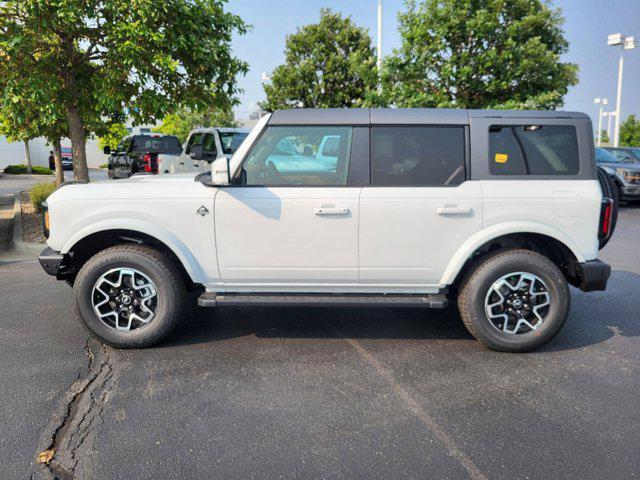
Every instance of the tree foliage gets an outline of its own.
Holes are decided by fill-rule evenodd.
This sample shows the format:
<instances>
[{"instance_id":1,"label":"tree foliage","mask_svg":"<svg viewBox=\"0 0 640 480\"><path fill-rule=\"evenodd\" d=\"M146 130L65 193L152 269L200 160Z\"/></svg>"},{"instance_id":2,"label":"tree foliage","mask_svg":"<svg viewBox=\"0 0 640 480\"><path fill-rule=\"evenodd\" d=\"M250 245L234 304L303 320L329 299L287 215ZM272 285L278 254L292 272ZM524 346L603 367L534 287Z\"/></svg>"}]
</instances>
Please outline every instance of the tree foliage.
<instances>
[{"instance_id":1,"label":"tree foliage","mask_svg":"<svg viewBox=\"0 0 640 480\"><path fill-rule=\"evenodd\" d=\"M601 130L600 135L600 141L603 143L609 143L610 139L609 140L608 132L605 130ZM597 131L596 134L597 136ZM596 139L597 141L597 138Z\"/></svg>"},{"instance_id":2,"label":"tree foliage","mask_svg":"<svg viewBox=\"0 0 640 480\"><path fill-rule=\"evenodd\" d=\"M376 61L368 31L355 25L350 17L343 18L340 14L327 9L321 9L319 22L299 28L295 34L287 36L285 51L285 62L274 70L271 81L263 85L266 95L266 101L260 106L267 111L278 109L302 107L310 108L349 107L366 106L377 86L377 76Z\"/></svg>"},{"instance_id":3,"label":"tree foliage","mask_svg":"<svg viewBox=\"0 0 640 480\"><path fill-rule=\"evenodd\" d=\"M126 110L135 123L154 123L177 105L196 106L209 102L227 108L233 104L236 91L236 75L246 71L246 64L233 56L230 44L233 33L244 33L247 27L241 18L225 11L225 0L135 0L59 0L53 1L31 0L8 0L0 3L0 79L17 70L23 71L31 92L35 85L57 85L73 148L76 176L87 180L86 155L86 137L93 132L94 119L105 117L121 117ZM18 103L24 96L23 92L17 91L13 93ZM36 67L25 69L25 62Z\"/></svg>"},{"instance_id":4,"label":"tree foliage","mask_svg":"<svg viewBox=\"0 0 640 480\"><path fill-rule=\"evenodd\" d=\"M103 149L108 146L111 150L115 150L120 141L124 137L128 135L129 131L126 126L122 123L118 122L113 122L106 127L105 131L98 139L99 148Z\"/></svg>"},{"instance_id":5,"label":"tree foliage","mask_svg":"<svg viewBox=\"0 0 640 480\"><path fill-rule=\"evenodd\" d=\"M174 113L169 114L164 118L161 126L157 129L160 133L177 136L181 142L186 141L188 135L191 130L200 127L239 127L231 110L225 110L214 108L210 108L198 110L183 108Z\"/></svg>"},{"instance_id":6,"label":"tree foliage","mask_svg":"<svg viewBox=\"0 0 640 480\"><path fill-rule=\"evenodd\" d=\"M621 123L620 128L620 133L619 142L620 146L627 146L640 147L640 120L633 113L627 117L625 121Z\"/></svg>"},{"instance_id":7,"label":"tree foliage","mask_svg":"<svg viewBox=\"0 0 640 480\"><path fill-rule=\"evenodd\" d=\"M386 61L383 71L383 97L387 103L401 107L507 108L550 109L560 106L569 86L577 84L577 65L560 62L560 56L568 50L568 44L563 35L562 27L563 19L559 11L551 9L546 0L406 0L406 11L399 14L401 45Z\"/></svg>"}]
</instances>

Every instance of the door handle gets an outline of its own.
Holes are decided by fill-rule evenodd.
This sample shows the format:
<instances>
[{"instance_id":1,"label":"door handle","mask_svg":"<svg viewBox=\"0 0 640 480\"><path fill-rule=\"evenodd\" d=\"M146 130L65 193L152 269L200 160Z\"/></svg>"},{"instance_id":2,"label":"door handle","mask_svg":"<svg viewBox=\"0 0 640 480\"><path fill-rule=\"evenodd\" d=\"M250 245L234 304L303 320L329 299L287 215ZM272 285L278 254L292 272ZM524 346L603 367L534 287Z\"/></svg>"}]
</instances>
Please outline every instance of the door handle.
<instances>
[{"instance_id":1,"label":"door handle","mask_svg":"<svg viewBox=\"0 0 640 480\"><path fill-rule=\"evenodd\" d=\"M436 210L437 215L443 216L456 215L466 215L471 214L473 210L469 207L449 206L443 207L437 207Z\"/></svg>"},{"instance_id":2,"label":"door handle","mask_svg":"<svg viewBox=\"0 0 640 480\"><path fill-rule=\"evenodd\" d=\"M318 216L331 215L345 215L349 213L349 208L345 207L318 207L313 209L313 213Z\"/></svg>"}]
</instances>

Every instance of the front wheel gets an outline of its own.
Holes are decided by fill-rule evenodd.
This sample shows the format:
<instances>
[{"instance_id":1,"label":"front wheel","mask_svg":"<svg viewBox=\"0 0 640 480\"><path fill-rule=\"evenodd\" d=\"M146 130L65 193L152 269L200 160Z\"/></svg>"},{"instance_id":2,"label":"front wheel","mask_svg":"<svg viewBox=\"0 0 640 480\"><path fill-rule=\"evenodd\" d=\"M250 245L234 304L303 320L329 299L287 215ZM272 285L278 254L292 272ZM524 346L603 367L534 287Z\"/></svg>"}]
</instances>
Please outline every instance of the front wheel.
<instances>
[{"instance_id":1,"label":"front wheel","mask_svg":"<svg viewBox=\"0 0 640 480\"><path fill-rule=\"evenodd\" d=\"M159 251L146 246L125 244L106 249L96 254L83 265L78 274L74 286L77 313L83 325L95 336L108 345L120 348L142 348L155 344L171 332L181 316L185 293L184 280L178 267L171 258Z\"/></svg>"},{"instance_id":2,"label":"front wheel","mask_svg":"<svg viewBox=\"0 0 640 480\"><path fill-rule=\"evenodd\" d=\"M508 251L489 255L473 268L467 275L463 281L458 299L458 304L463 322L472 335L490 349L499 351L518 352L531 351L549 342L559 331L566 321L570 302L570 295L567 283L562 273L554 263L542 255L528 250L510 250Z\"/></svg>"}]
</instances>

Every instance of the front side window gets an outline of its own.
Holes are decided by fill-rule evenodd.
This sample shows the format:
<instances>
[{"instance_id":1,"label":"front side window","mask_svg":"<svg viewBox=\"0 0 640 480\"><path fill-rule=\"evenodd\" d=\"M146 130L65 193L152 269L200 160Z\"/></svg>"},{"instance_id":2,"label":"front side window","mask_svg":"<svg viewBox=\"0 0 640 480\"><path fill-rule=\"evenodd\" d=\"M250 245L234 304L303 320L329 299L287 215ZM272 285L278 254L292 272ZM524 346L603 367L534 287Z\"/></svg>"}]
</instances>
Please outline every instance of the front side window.
<instances>
[{"instance_id":1,"label":"front side window","mask_svg":"<svg viewBox=\"0 0 640 480\"><path fill-rule=\"evenodd\" d=\"M203 151L206 157L210 157L215 158L217 155L217 150L215 142L215 135L212 133L208 133L204 135L202 143L203 147Z\"/></svg>"},{"instance_id":2,"label":"front side window","mask_svg":"<svg viewBox=\"0 0 640 480\"><path fill-rule=\"evenodd\" d=\"M575 127L564 125L492 125L489 132L490 174L498 175L577 175L579 171L579 154L577 136Z\"/></svg>"},{"instance_id":3,"label":"front side window","mask_svg":"<svg viewBox=\"0 0 640 480\"><path fill-rule=\"evenodd\" d=\"M201 144L204 136L204 133L195 133L191 135L189 139L185 150L185 154L189 155L191 152L192 147L195 145Z\"/></svg>"},{"instance_id":4,"label":"front side window","mask_svg":"<svg viewBox=\"0 0 640 480\"><path fill-rule=\"evenodd\" d=\"M449 186L458 185L465 180L465 136L463 127L435 126L401 126L399 127L375 127L371 129L371 184L379 186Z\"/></svg>"},{"instance_id":5,"label":"front side window","mask_svg":"<svg viewBox=\"0 0 640 480\"><path fill-rule=\"evenodd\" d=\"M353 128L324 126L300 127L272 126L267 129L253 148L243 166L245 185L292 186L312 185L327 186L343 186L347 184ZM328 138L335 143L334 155L329 156L323 155Z\"/></svg>"},{"instance_id":6,"label":"front side window","mask_svg":"<svg viewBox=\"0 0 640 480\"><path fill-rule=\"evenodd\" d=\"M225 155L229 155L233 154L237 150L244 140L248 135L248 133L242 132L220 132L220 140L223 152Z\"/></svg>"}]
</instances>

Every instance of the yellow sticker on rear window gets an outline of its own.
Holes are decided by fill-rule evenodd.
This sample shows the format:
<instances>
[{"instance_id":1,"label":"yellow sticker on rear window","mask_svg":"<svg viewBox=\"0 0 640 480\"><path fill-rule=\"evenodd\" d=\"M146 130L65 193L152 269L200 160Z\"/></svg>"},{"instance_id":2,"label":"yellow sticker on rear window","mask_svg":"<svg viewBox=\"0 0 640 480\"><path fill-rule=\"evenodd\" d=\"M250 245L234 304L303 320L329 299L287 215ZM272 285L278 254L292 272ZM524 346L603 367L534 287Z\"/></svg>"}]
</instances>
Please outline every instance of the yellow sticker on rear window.
<instances>
[{"instance_id":1,"label":"yellow sticker on rear window","mask_svg":"<svg viewBox=\"0 0 640 480\"><path fill-rule=\"evenodd\" d=\"M496 163L504 164L505 163L508 161L508 156L507 154L497 153L495 155L495 159L494 159Z\"/></svg>"}]
</instances>

